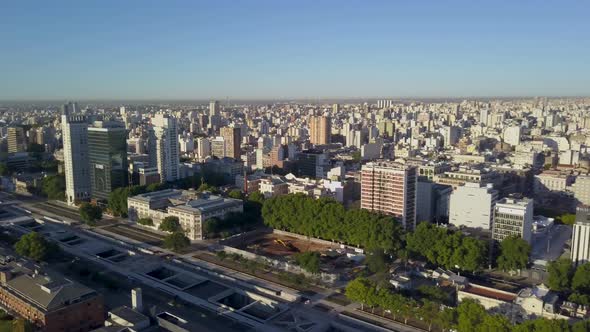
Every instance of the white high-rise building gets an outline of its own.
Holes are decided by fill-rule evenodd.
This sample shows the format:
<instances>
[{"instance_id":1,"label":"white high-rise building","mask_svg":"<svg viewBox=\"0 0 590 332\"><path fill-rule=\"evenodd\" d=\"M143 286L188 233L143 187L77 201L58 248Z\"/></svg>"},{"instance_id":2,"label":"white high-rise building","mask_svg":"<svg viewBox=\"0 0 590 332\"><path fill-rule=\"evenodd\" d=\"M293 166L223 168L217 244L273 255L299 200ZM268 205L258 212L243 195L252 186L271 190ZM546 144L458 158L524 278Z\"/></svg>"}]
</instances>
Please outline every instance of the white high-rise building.
<instances>
[{"instance_id":1,"label":"white high-rise building","mask_svg":"<svg viewBox=\"0 0 590 332\"><path fill-rule=\"evenodd\" d=\"M503 136L504 142L513 146L518 146L520 143L521 131L521 127L518 125L513 125L511 126L507 126L504 131Z\"/></svg>"},{"instance_id":2,"label":"white high-rise building","mask_svg":"<svg viewBox=\"0 0 590 332\"><path fill-rule=\"evenodd\" d=\"M152 119L152 123L154 126L154 131L157 141L156 141L157 166L161 183L170 182L179 179L179 148L176 119L172 116L163 113L159 113Z\"/></svg>"},{"instance_id":3,"label":"white high-rise building","mask_svg":"<svg viewBox=\"0 0 590 332\"><path fill-rule=\"evenodd\" d=\"M590 207L584 206L578 206L576 213L576 221L573 228L571 247L571 258L575 266L586 263L590 261Z\"/></svg>"},{"instance_id":4,"label":"white high-rise building","mask_svg":"<svg viewBox=\"0 0 590 332\"><path fill-rule=\"evenodd\" d=\"M530 244L532 239L533 205L533 200L525 198L524 199L504 198L496 203L494 211L492 238L500 242L504 239L511 236L521 237Z\"/></svg>"},{"instance_id":5,"label":"white high-rise building","mask_svg":"<svg viewBox=\"0 0 590 332\"><path fill-rule=\"evenodd\" d=\"M211 145L209 139L204 137L199 137L197 140L197 157L201 159L203 159L211 155Z\"/></svg>"},{"instance_id":6,"label":"white high-rise building","mask_svg":"<svg viewBox=\"0 0 590 332\"><path fill-rule=\"evenodd\" d=\"M478 183L472 183L468 182L463 186L461 186L454 190L450 197L449 223L458 227L462 226L472 228L478 228L488 230L492 229L493 213L494 207L498 198L498 192L493 189L493 185L489 184L482 186Z\"/></svg>"},{"instance_id":7,"label":"white high-rise building","mask_svg":"<svg viewBox=\"0 0 590 332\"><path fill-rule=\"evenodd\" d=\"M75 103L70 103L63 106L62 123L63 150L64 152L64 164L66 187L65 196L66 194L66 200L69 205L74 205L76 201L86 200L90 198L91 190L88 149L88 125L85 117L81 115L74 115L77 107Z\"/></svg>"}]
</instances>

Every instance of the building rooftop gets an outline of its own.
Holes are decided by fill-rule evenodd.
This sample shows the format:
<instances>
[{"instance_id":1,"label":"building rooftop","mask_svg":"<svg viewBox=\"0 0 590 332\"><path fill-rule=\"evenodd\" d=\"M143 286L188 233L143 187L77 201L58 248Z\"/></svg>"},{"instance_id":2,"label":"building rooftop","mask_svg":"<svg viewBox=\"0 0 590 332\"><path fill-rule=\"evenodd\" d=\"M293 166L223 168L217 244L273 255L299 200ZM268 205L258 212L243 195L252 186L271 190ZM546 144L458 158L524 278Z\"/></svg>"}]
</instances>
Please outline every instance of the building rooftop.
<instances>
[{"instance_id":1,"label":"building rooftop","mask_svg":"<svg viewBox=\"0 0 590 332\"><path fill-rule=\"evenodd\" d=\"M44 311L52 311L77 302L84 299L98 295L97 292L83 285L65 278L63 276L41 270L37 267L26 261L13 261L0 265L0 274L3 274L7 280L1 285L17 296L34 305Z\"/></svg>"}]
</instances>

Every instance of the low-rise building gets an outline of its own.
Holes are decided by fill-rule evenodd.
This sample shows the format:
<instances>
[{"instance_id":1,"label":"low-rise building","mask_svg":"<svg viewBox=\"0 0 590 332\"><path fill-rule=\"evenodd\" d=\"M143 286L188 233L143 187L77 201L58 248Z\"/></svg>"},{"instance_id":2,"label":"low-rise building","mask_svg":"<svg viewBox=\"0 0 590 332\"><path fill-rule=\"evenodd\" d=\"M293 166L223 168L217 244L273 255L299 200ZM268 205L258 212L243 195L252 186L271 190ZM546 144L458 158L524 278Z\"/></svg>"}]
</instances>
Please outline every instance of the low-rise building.
<instances>
[{"instance_id":1,"label":"low-rise building","mask_svg":"<svg viewBox=\"0 0 590 332\"><path fill-rule=\"evenodd\" d=\"M3 255L0 266L0 306L21 316L47 332L79 332L90 331L102 325L104 321L104 306L102 296L92 289L57 274L44 271L30 262L22 260L12 261Z\"/></svg>"},{"instance_id":2,"label":"low-rise building","mask_svg":"<svg viewBox=\"0 0 590 332\"><path fill-rule=\"evenodd\" d=\"M178 218L179 222L188 238L192 240L203 240L202 222L213 217L223 219L230 213L239 213L243 212L243 201L238 199L226 198L206 193L200 193L192 191L169 189L142 194L128 198L128 214L130 220L135 221L141 218L151 218L154 224L152 227L157 229L163 220L169 216L174 216Z\"/></svg>"}]
</instances>

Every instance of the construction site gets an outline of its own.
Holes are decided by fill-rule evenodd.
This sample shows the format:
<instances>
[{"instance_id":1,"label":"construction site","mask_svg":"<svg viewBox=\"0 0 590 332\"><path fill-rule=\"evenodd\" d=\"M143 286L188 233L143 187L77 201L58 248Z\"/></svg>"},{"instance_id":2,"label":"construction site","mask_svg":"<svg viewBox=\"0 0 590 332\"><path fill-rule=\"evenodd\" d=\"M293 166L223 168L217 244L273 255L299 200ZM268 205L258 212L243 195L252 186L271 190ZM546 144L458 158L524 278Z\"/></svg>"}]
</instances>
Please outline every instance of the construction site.
<instances>
[{"instance_id":1,"label":"construction site","mask_svg":"<svg viewBox=\"0 0 590 332\"><path fill-rule=\"evenodd\" d=\"M332 283L338 280L347 280L354 276L355 272L360 270L364 257L362 250L355 248L315 238L310 238L296 234L276 230L272 231L256 231L239 235L221 242L224 251L241 255L249 259L265 259L277 268L290 272L308 274L304 271L300 271L295 264L285 264L294 262L296 254L307 252L317 252L320 256L320 266L321 274L325 277L330 275L327 279Z\"/></svg>"},{"instance_id":2,"label":"construction site","mask_svg":"<svg viewBox=\"0 0 590 332\"><path fill-rule=\"evenodd\" d=\"M336 250L340 248L339 244L320 243L310 239L303 239L292 236L273 233L256 233L247 235L230 243L224 243L227 245L256 254L276 259L281 258L289 258L296 254L310 251L322 253L325 253L331 250Z\"/></svg>"}]
</instances>

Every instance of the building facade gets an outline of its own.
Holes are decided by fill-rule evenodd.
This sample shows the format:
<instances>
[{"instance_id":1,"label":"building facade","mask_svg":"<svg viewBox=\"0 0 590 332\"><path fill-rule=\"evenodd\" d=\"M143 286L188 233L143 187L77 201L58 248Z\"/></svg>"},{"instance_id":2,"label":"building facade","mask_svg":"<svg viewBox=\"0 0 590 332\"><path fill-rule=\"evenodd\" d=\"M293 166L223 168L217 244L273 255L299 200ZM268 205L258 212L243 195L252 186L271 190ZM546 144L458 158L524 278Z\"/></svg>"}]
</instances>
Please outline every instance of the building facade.
<instances>
[{"instance_id":1,"label":"building facade","mask_svg":"<svg viewBox=\"0 0 590 332\"><path fill-rule=\"evenodd\" d=\"M26 138L23 127L9 127L7 130L7 149L8 153L14 153L23 152L27 150Z\"/></svg>"},{"instance_id":2,"label":"building facade","mask_svg":"<svg viewBox=\"0 0 590 332\"><path fill-rule=\"evenodd\" d=\"M310 142L315 145L322 145L331 143L331 121L330 117L324 116L311 116L309 120L310 136Z\"/></svg>"},{"instance_id":3,"label":"building facade","mask_svg":"<svg viewBox=\"0 0 590 332\"><path fill-rule=\"evenodd\" d=\"M504 198L496 203L494 210L493 227L492 238L500 242L506 238L512 236L521 237L530 244L532 235L533 209L533 200L526 198L522 199Z\"/></svg>"},{"instance_id":4,"label":"building facade","mask_svg":"<svg viewBox=\"0 0 590 332\"><path fill-rule=\"evenodd\" d=\"M492 184L482 186L477 183L468 183L463 186L458 187L451 195L450 200L449 223L455 226L460 227L478 228L491 231L495 204L498 199L498 191L494 190Z\"/></svg>"},{"instance_id":5,"label":"building facade","mask_svg":"<svg viewBox=\"0 0 590 332\"><path fill-rule=\"evenodd\" d=\"M590 207L586 206L578 206L576 212L576 221L573 228L571 247L571 258L575 266L586 263L590 261Z\"/></svg>"},{"instance_id":6,"label":"building facade","mask_svg":"<svg viewBox=\"0 0 590 332\"><path fill-rule=\"evenodd\" d=\"M361 208L376 212L395 216L400 219L401 224L407 229L414 229L416 224L416 202L417 180L417 168L413 166L402 165L394 162L373 162L363 165L361 172Z\"/></svg>"},{"instance_id":7,"label":"building facade","mask_svg":"<svg viewBox=\"0 0 590 332\"><path fill-rule=\"evenodd\" d=\"M104 319L104 310L103 297L95 291L82 285L55 274L48 275L28 262L19 261L2 264L0 268L0 306L16 313L46 332L82 332L91 331L103 325Z\"/></svg>"},{"instance_id":8,"label":"building facade","mask_svg":"<svg viewBox=\"0 0 590 332\"><path fill-rule=\"evenodd\" d=\"M162 183L175 181L179 179L179 147L177 129L177 120L172 116L159 113L152 119L152 123L154 126L154 132L156 139L156 143L157 167L160 174L160 180Z\"/></svg>"},{"instance_id":9,"label":"building facade","mask_svg":"<svg viewBox=\"0 0 590 332\"><path fill-rule=\"evenodd\" d=\"M192 191L187 191L171 189L158 191L142 194L128 198L129 219L133 221L143 218L151 218L154 224L153 227L157 229L163 220L169 216L174 216L178 218L180 224L188 238L192 240L200 240L204 239L202 224L205 220L212 218L224 219L230 213L243 213L243 201L238 199L225 198L207 193L199 193Z\"/></svg>"},{"instance_id":10,"label":"building facade","mask_svg":"<svg viewBox=\"0 0 590 332\"><path fill-rule=\"evenodd\" d=\"M100 200L107 200L110 192L117 188L127 186L128 182L127 143L126 141L127 133L123 124L100 122L95 122L93 127L88 128L88 139L90 171L90 177L92 193L92 198Z\"/></svg>"},{"instance_id":11,"label":"building facade","mask_svg":"<svg viewBox=\"0 0 590 332\"><path fill-rule=\"evenodd\" d=\"M86 117L79 115L70 115L62 114L62 129L66 191L66 200L69 205L74 205L76 201L80 201L89 199L91 194L91 186L89 166L88 141L88 126ZM69 109L64 106L64 110Z\"/></svg>"},{"instance_id":12,"label":"building facade","mask_svg":"<svg viewBox=\"0 0 590 332\"><path fill-rule=\"evenodd\" d=\"M223 157L228 157L233 158L239 160L241 155L241 129L236 127L224 127L220 129L220 134L223 138L225 142L225 149Z\"/></svg>"}]
</instances>

